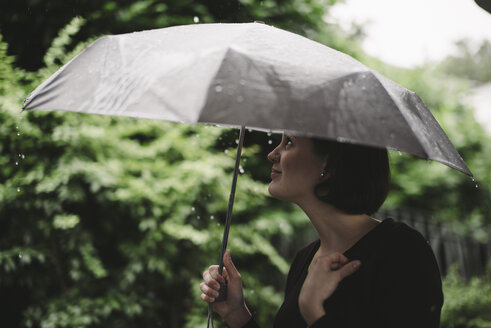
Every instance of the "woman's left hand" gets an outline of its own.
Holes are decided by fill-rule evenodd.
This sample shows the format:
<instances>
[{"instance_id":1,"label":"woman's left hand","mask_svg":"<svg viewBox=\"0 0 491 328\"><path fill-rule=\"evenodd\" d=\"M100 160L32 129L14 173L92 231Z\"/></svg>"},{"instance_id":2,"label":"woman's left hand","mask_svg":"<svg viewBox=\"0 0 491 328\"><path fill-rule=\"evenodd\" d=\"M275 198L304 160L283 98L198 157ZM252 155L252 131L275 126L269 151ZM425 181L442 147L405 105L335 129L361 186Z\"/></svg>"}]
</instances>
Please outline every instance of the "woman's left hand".
<instances>
[{"instance_id":1,"label":"woman's left hand","mask_svg":"<svg viewBox=\"0 0 491 328\"><path fill-rule=\"evenodd\" d=\"M310 325L316 321L326 313L323 307L323 302L333 294L341 280L355 272L360 266L361 262L357 260L348 262L348 260L342 253L334 253L330 255L318 257L311 263L308 274L303 284L299 297L299 306L300 312L306 322Z\"/></svg>"}]
</instances>

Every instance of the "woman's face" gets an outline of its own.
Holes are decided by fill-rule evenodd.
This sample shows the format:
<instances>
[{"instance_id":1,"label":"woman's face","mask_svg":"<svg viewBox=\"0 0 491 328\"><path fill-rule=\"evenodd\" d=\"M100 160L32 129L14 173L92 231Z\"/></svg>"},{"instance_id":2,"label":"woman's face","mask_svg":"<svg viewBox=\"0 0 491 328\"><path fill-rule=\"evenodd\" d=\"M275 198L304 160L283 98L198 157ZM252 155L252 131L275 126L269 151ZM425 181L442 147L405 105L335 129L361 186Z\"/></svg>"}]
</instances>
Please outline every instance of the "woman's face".
<instances>
[{"instance_id":1,"label":"woman's face","mask_svg":"<svg viewBox=\"0 0 491 328\"><path fill-rule=\"evenodd\" d=\"M276 198L293 202L298 203L304 198L314 196L314 188L323 178L321 176L327 163L327 156L321 156L314 151L313 144L310 138L288 135L284 134L280 143L272 152L268 154L268 159L273 163L271 175L272 180L268 188L269 193Z\"/></svg>"}]
</instances>

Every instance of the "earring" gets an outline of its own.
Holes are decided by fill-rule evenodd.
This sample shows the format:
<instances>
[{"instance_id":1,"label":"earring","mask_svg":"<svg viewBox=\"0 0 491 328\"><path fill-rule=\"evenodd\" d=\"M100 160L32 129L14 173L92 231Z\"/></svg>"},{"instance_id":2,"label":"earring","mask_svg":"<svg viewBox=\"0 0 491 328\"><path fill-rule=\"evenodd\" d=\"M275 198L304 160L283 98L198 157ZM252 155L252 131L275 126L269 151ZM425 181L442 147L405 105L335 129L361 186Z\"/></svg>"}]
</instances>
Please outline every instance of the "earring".
<instances>
[{"instance_id":1,"label":"earring","mask_svg":"<svg viewBox=\"0 0 491 328\"><path fill-rule=\"evenodd\" d=\"M320 176L323 177L325 176L325 172L322 172Z\"/></svg>"}]
</instances>

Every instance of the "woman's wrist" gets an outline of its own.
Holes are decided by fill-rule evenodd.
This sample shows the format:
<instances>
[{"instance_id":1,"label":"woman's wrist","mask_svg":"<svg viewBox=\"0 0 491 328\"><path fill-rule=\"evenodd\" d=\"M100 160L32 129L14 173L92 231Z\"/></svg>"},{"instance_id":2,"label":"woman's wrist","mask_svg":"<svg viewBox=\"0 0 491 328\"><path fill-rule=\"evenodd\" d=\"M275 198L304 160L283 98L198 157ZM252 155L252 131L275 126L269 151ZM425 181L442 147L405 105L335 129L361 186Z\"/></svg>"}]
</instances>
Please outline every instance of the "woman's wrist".
<instances>
[{"instance_id":1,"label":"woman's wrist","mask_svg":"<svg viewBox=\"0 0 491 328\"><path fill-rule=\"evenodd\" d=\"M242 327L251 319L252 315L245 303L238 309L230 312L230 314L223 318L230 328L240 328Z\"/></svg>"},{"instance_id":2,"label":"woman's wrist","mask_svg":"<svg viewBox=\"0 0 491 328\"><path fill-rule=\"evenodd\" d=\"M317 306L312 306L312 304L305 304L305 306L300 305L300 311L302 316L306 322L309 326L311 325L325 315L326 313L322 305L323 304L321 304Z\"/></svg>"}]
</instances>

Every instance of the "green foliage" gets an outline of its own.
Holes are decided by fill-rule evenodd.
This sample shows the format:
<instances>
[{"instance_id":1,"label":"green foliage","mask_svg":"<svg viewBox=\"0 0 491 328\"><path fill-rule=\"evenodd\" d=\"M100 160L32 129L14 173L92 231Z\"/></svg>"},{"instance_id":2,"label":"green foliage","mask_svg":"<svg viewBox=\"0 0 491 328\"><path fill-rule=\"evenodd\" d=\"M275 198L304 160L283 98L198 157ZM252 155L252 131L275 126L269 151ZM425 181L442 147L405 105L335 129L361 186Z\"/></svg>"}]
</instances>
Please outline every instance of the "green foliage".
<instances>
[{"instance_id":1,"label":"green foliage","mask_svg":"<svg viewBox=\"0 0 491 328\"><path fill-rule=\"evenodd\" d=\"M0 304L10 315L2 319L15 326L36 327L126 327L141 326L190 327L204 323L207 306L195 295L201 271L217 259L226 211L238 131L212 126L188 126L162 122L56 112L19 112L23 97L61 64L70 59L65 48L82 21L76 18L59 36L45 57L47 66L34 74L12 67L13 58L6 55L6 43L0 42L0 66L5 78L0 84L0 128L5 136L0 145L0 180L0 289L8 302ZM244 148L243 168L248 174L240 174L229 246L238 265L242 266L245 284L253 288L248 291L251 307L261 309L259 320L267 326L282 300L283 283L294 246L284 246L285 240L302 231L308 234L306 218L296 209L267 198L265 170L267 148L253 142ZM263 164L258 166L257 156L263 157ZM254 133L248 133L251 140L256 138Z\"/></svg>"},{"instance_id":2,"label":"green foliage","mask_svg":"<svg viewBox=\"0 0 491 328\"><path fill-rule=\"evenodd\" d=\"M199 298L200 273L211 264L217 262L234 161L237 131L213 126L190 126L133 119L54 112L20 112L23 98L62 64L66 63L99 33L115 33L193 22L196 16L200 22L261 21L306 35L354 56L419 94L438 118L477 177L478 189L469 178L442 165L392 153L393 187L386 207L408 206L428 210L440 219L460 222L463 233L472 233L483 241L489 237L491 169L491 142L474 120L471 111L460 103L459 95L466 91L470 83L429 66L408 70L391 67L364 55L358 43L363 33L357 26L352 32L340 33L334 25L324 23L323 18L336 1L320 0L211 1L120 1L104 0L94 7L87 5L81 18L72 19L73 13L44 32L44 63L38 71L30 72L17 68L0 34L0 206L0 305L3 323L24 327L195 327L204 325L207 307ZM240 174L229 245L235 262L243 276L248 304L257 311L258 322L269 327L281 302L285 275L295 250L312 239L312 230L304 214L298 208L267 198L266 184L269 165L264 158L272 146L263 134L249 132L246 137L242 163L245 174ZM488 291L489 283L479 279L467 284L450 275L445 281L446 303L443 322L459 322L460 318L472 319L476 327L487 320L486 313L472 310L489 304L488 298L478 298L477 289ZM469 295L465 303L454 303L454 292ZM57 36L51 31L66 25ZM52 8L62 4L53 0Z\"/></svg>"},{"instance_id":3,"label":"green foliage","mask_svg":"<svg viewBox=\"0 0 491 328\"><path fill-rule=\"evenodd\" d=\"M468 40L462 40L456 43L456 46L458 50L457 54L448 57L443 62L439 64L439 68L444 73L458 77L467 79L477 83L491 82L491 42L487 40L483 41L477 50L473 50L473 44Z\"/></svg>"},{"instance_id":4,"label":"green foliage","mask_svg":"<svg viewBox=\"0 0 491 328\"><path fill-rule=\"evenodd\" d=\"M445 302L442 310L441 325L442 328L487 328L491 327L491 283L490 279L474 277L468 282L463 281L458 274L456 270L451 270L442 283L445 295Z\"/></svg>"}]
</instances>

